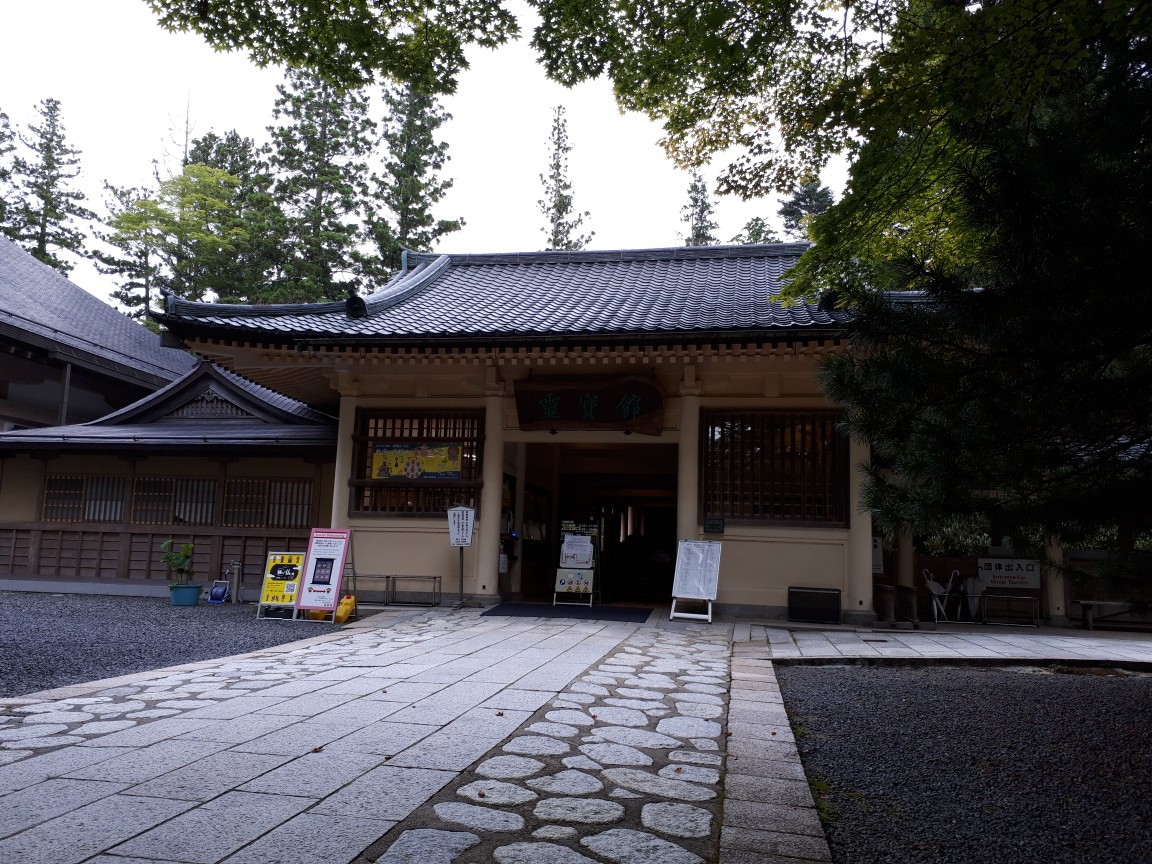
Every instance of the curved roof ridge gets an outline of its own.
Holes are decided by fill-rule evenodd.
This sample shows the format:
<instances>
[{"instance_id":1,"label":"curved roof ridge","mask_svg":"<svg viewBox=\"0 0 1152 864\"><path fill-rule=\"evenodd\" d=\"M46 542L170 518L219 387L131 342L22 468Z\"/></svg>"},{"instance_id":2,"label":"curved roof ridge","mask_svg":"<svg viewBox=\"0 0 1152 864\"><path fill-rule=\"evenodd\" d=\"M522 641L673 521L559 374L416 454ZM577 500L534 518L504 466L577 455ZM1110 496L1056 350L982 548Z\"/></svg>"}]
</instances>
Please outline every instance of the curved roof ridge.
<instances>
[{"instance_id":1,"label":"curved roof ridge","mask_svg":"<svg viewBox=\"0 0 1152 864\"><path fill-rule=\"evenodd\" d=\"M808 250L813 244L806 242L763 244L721 244L709 246L680 246L637 249L573 250L548 250L531 252L438 254L432 253L417 253L415 257L423 262L442 257L450 258L452 264L557 263L574 263L712 259L723 258L732 259L777 256L786 257L797 256Z\"/></svg>"},{"instance_id":2,"label":"curved roof ridge","mask_svg":"<svg viewBox=\"0 0 1152 864\"><path fill-rule=\"evenodd\" d=\"M428 257L420 256L418 265L407 273L399 276L384 286L379 291L364 298L369 314L393 307L417 294L438 277L441 272L453 263L450 255L437 255L428 253Z\"/></svg>"},{"instance_id":3,"label":"curved roof ridge","mask_svg":"<svg viewBox=\"0 0 1152 864\"><path fill-rule=\"evenodd\" d=\"M278 316L276 315L319 314L328 312L343 311L346 307L346 301L327 301L315 303L275 304L238 304L216 303L188 300L172 294L165 294L165 313L170 314L186 314L190 312L209 313L217 317L239 317L257 310L261 315Z\"/></svg>"}]
</instances>

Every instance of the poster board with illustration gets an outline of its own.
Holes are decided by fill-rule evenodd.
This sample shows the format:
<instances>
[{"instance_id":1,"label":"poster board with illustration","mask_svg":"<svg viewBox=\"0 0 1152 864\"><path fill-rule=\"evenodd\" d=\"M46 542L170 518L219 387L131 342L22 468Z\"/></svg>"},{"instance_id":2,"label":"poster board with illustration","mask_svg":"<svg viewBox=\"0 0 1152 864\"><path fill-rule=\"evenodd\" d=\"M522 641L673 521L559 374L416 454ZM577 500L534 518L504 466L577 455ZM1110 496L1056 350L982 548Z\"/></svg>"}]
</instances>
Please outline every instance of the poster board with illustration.
<instances>
[{"instance_id":1,"label":"poster board with illustration","mask_svg":"<svg viewBox=\"0 0 1152 864\"><path fill-rule=\"evenodd\" d=\"M297 596L296 608L300 610L314 610L335 613L341 594L341 582L350 549L351 533L350 529L312 529Z\"/></svg>"},{"instance_id":2,"label":"poster board with illustration","mask_svg":"<svg viewBox=\"0 0 1152 864\"><path fill-rule=\"evenodd\" d=\"M266 559L256 617L265 617L264 613L268 608L295 607L300 577L303 567L305 554L297 552L269 552Z\"/></svg>"}]
</instances>

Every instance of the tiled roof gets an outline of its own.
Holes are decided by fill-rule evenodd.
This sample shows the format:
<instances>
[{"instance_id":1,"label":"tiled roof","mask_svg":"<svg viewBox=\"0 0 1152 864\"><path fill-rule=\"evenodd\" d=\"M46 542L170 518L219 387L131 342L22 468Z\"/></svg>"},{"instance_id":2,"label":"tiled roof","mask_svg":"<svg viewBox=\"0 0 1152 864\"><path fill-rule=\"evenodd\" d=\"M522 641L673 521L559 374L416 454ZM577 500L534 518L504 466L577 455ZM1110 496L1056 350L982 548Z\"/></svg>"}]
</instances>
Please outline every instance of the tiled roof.
<instances>
[{"instance_id":1,"label":"tiled roof","mask_svg":"<svg viewBox=\"0 0 1152 864\"><path fill-rule=\"evenodd\" d=\"M224 391L233 391L251 412L260 414L268 420L276 419L292 423L336 424L336 419L312 408L304 403L260 385L231 371L207 361L200 361L194 369L176 381L124 408L84 425L97 426L111 426L124 425L143 419L188 402L207 387L215 383L221 384Z\"/></svg>"},{"instance_id":2,"label":"tiled roof","mask_svg":"<svg viewBox=\"0 0 1152 864\"><path fill-rule=\"evenodd\" d=\"M364 300L366 314L355 318L345 303L277 306L234 306L194 303L172 298L161 320L178 334L194 333L228 338L241 335L327 340L516 339L593 336L724 336L730 334L764 334L839 330L847 318L841 310L826 311L814 305L785 306L777 300L786 271L796 263L808 244L775 244L756 246L679 247L667 249L475 255L411 255L410 269Z\"/></svg>"},{"instance_id":3,"label":"tiled roof","mask_svg":"<svg viewBox=\"0 0 1152 864\"><path fill-rule=\"evenodd\" d=\"M190 372L169 385L120 410L94 421L66 426L22 430L0 434L0 452L50 449L56 452L99 450L119 450L127 447L187 452L206 449L273 448L278 455L283 448L334 449L338 420L203 360Z\"/></svg>"},{"instance_id":4,"label":"tiled roof","mask_svg":"<svg viewBox=\"0 0 1152 864\"><path fill-rule=\"evenodd\" d=\"M0 332L14 340L25 342L58 353L62 359L95 369L111 377L157 385L173 380L189 370L196 362L185 352L161 346L160 337L74 284L56 270L41 263L8 239L0 237Z\"/></svg>"}]
</instances>

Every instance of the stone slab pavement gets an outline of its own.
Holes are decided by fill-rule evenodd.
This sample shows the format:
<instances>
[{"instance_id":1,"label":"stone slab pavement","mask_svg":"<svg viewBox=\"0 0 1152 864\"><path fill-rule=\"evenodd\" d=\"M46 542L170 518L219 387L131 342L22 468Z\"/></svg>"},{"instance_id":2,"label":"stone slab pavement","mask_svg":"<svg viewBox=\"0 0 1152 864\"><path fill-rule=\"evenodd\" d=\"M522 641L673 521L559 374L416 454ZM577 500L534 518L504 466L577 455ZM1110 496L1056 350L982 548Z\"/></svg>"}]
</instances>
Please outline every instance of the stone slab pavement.
<instances>
[{"instance_id":1,"label":"stone slab pavement","mask_svg":"<svg viewBox=\"0 0 1152 864\"><path fill-rule=\"evenodd\" d=\"M480 617L478 609L386 611L329 634L249 654L0 700L0 860L36 864L316 864L473 864L489 860L507 864L698 864L786 864L830 860L776 682L774 662L863 657L862 650L905 659L910 651L925 662L988 655L1028 660L1080 658L1122 662L1152 660L1152 640L1025 633L892 634L851 630L797 631L751 623L672 623L655 613L646 625L556 619Z\"/></svg>"}]
</instances>

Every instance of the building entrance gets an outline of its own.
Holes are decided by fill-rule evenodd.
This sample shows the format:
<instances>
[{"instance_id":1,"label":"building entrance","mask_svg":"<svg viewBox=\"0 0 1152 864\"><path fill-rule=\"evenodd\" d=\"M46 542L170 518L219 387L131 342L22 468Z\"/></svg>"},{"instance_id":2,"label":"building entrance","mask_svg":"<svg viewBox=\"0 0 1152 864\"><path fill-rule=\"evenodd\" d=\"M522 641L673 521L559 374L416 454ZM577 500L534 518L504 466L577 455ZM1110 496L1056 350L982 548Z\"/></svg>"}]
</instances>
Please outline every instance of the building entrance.
<instances>
[{"instance_id":1,"label":"building entrance","mask_svg":"<svg viewBox=\"0 0 1152 864\"><path fill-rule=\"evenodd\" d=\"M559 557L561 524L565 521L596 525L599 530L598 581L602 601L665 602L670 600L676 548L677 444L630 444L581 443L577 444L530 444L527 450L526 531L521 543L522 591L527 598L550 598ZM547 522L537 528L534 523L547 513Z\"/></svg>"}]
</instances>

